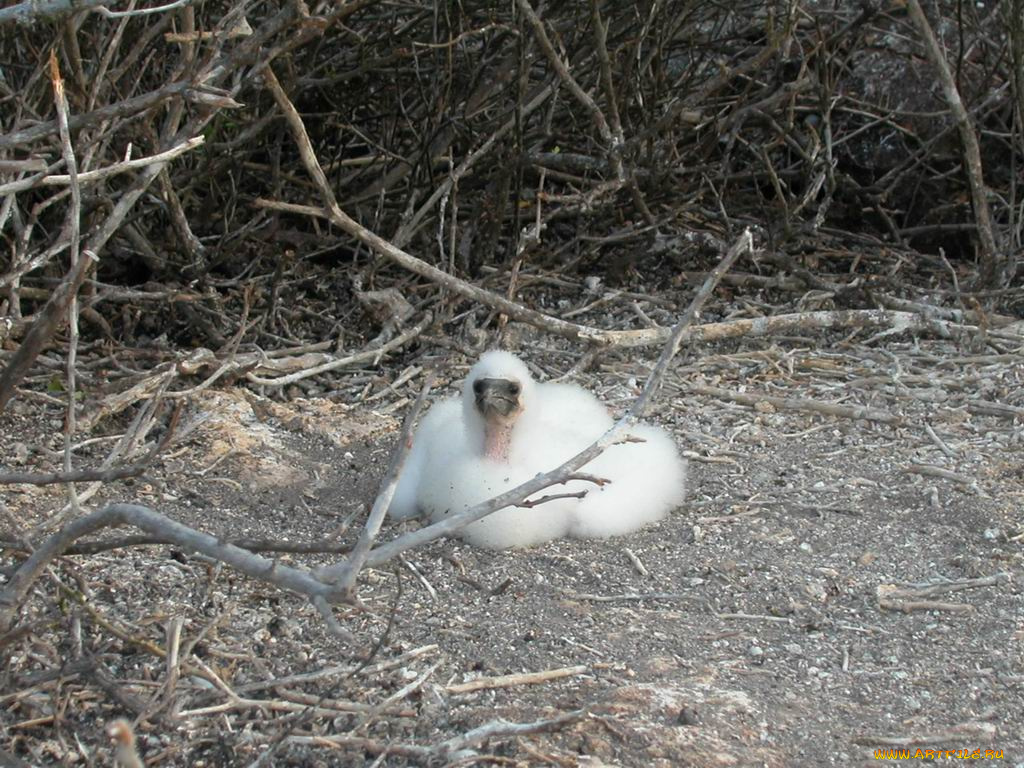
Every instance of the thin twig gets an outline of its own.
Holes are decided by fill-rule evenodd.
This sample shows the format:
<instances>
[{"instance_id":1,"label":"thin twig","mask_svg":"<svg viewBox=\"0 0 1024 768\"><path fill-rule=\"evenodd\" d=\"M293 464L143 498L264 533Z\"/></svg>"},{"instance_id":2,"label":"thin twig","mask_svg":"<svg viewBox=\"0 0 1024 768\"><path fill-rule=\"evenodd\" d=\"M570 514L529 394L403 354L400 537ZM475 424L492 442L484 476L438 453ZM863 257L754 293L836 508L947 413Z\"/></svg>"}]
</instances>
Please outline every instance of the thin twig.
<instances>
[{"instance_id":1,"label":"thin twig","mask_svg":"<svg viewBox=\"0 0 1024 768\"><path fill-rule=\"evenodd\" d=\"M336 581L343 590L350 591L354 590L355 582L378 535L398 484L399 476L412 444L412 434L417 418L425 403L428 394L434 382L434 374L427 375L417 399L406 415L399 435L397 444L366 523L357 541L347 558L338 566L318 571L318 577L326 581Z\"/></svg>"},{"instance_id":2,"label":"thin twig","mask_svg":"<svg viewBox=\"0 0 1024 768\"><path fill-rule=\"evenodd\" d=\"M63 79L59 67L55 49L51 49L49 61L50 76L53 88L63 159L69 175L71 204L68 213L71 269L76 268L80 258L81 190L78 179L78 167L68 125L68 106ZM65 473L72 473L72 439L77 427L76 402L77 391L76 380L76 368L79 334L78 319L80 315L76 291L71 296L67 308L68 342L66 360L66 391L67 401L65 423L63 433L63 468ZM75 486L68 482L65 487L70 507L78 509L78 501Z\"/></svg>"}]
</instances>

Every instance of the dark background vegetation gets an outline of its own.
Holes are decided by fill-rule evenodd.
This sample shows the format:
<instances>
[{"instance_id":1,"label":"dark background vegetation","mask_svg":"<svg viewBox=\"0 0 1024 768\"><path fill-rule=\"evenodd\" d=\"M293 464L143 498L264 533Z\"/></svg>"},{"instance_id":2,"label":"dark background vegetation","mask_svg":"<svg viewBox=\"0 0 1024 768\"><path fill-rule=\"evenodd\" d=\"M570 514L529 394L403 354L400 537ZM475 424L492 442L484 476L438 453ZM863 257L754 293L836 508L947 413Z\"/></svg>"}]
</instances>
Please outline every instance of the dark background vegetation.
<instances>
[{"instance_id":1,"label":"dark background vegetation","mask_svg":"<svg viewBox=\"0 0 1024 768\"><path fill-rule=\"evenodd\" d=\"M857 286L944 282L954 270L964 288L997 290L1014 285L1020 241L1021 2L927 3L925 8L944 50L978 139L996 251L982 254L960 138L935 72L902 3L607 3L598 8L606 34L607 68L596 38L591 4L557 3L536 9L558 56L610 126L607 136L558 75L516 3L382 3L359 0L342 4L195 3L152 15L112 18L98 10L48 14L16 5L3 10L2 137L5 179L30 181L3 199L2 312L15 321L33 314L68 267L73 206L67 187L30 184L44 174L65 173L48 58L53 50L67 93L71 140L80 172L163 151L199 135L205 143L169 162L81 186L80 239L101 258L87 289L84 336L120 345L222 348L239 328L246 287L254 292L243 344L268 347L352 333L351 345L374 331L355 293L397 284L416 305L434 304L436 293L328 222L258 204L262 201L321 205L262 73L271 68L303 119L314 149L343 210L372 232L455 275L506 293L511 269L600 277L612 285L656 290L668 275L701 270L742 228L751 226L765 254L753 271L763 277L794 273L810 288L819 276ZM840 298L847 307L873 307L870 293L851 289ZM1003 310L1019 309L1020 295L987 294ZM466 308L447 302L442 317Z\"/></svg>"}]
</instances>

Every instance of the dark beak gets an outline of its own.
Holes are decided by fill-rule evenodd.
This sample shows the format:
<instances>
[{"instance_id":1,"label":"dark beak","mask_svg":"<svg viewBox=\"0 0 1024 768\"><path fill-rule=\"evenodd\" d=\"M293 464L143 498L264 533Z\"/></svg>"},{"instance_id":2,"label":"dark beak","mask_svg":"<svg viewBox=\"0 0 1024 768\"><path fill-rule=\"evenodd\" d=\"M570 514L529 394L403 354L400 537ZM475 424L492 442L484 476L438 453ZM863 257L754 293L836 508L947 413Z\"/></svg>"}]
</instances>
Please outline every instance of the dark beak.
<instances>
[{"instance_id":1,"label":"dark beak","mask_svg":"<svg viewBox=\"0 0 1024 768\"><path fill-rule=\"evenodd\" d=\"M520 409L519 397L521 392L521 388L518 382L495 378L486 378L475 381L473 386L476 407L486 420L508 421L516 416Z\"/></svg>"}]
</instances>

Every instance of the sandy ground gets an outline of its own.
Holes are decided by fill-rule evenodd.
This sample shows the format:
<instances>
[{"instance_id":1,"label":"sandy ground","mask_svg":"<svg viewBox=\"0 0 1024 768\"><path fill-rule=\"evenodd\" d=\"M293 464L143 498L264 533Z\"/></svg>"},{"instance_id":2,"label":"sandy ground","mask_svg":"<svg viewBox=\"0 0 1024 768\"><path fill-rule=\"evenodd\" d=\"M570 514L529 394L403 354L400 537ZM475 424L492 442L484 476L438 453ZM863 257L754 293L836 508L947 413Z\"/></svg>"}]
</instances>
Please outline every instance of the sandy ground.
<instances>
[{"instance_id":1,"label":"sandy ground","mask_svg":"<svg viewBox=\"0 0 1024 768\"><path fill-rule=\"evenodd\" d=\"M917 766L925 756L1000 753L995 765L1024 766L1024 597L1021 592L1024 483L1024 377L1019 356L898 335L866 344L838 336L730 343L684 353L673 367L651 418L672 430L690 461L689 501L663 522L632 535L605 541L562 540L525 551L491 552L456 541L437 541L359 580L366 611L339 609L338 616L358 637L354 646L331 637L305 601L163 544L65 558L41 580L23 616L24 633L6 639L1 722L4 748L31 764L109 765L111 745L102 728L114 717L145 715L136 727L142 757L156 765L249 765L263 754L266 765L405 765L420 762L413 748L435 746L498 718L517 724L566 717L544 732L496 736L452 758L458 765L657 766L878 766L876 751L902 749L911 758L884 762ZM390 392L383 385L401 366L382 371L381 397L359 404L353 390L276 404L237 389L208 390L189 405L181 437L142 478L103 487L88 503L131 499L219 536L346 544L351 541L385 467L407 399L416 396L418 379ZM0 419L0 463L17 470L54 468L63 418L57 406L26 400ZM619 410L629 402L655 356L608 353L576 378ZM5 488L7 540L28 533L62 504L60 488ZM752 405L693 391L695 386L872 408L891 417L887 422L837 417L756 399ZM577 360L558 347L526 350L542 374L560 376ZM174 618L182 619L183 666L171 673L160 653ZM453 354L444 370L454 385L472 362ZM329 563L331 555L285 554L289 564ZM83 466L105 456L109 442L80 450ZM419 525L386 526L382 539Z\"/></svg>"}]
</instances>

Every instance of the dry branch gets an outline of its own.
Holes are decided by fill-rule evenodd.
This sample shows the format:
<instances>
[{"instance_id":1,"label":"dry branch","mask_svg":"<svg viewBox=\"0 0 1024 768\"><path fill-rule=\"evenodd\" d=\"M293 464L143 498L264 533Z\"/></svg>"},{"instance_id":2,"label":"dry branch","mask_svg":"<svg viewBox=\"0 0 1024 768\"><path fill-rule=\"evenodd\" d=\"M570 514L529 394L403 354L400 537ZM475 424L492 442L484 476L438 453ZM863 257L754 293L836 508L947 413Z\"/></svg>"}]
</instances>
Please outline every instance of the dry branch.
<instances>
[{"instance_id":1,"label":"dry branch","mask_svg":"<svg viewBox=\"0 0 1024 768\"><path fill-rule=\"evenodd\" d=\"M991 576L975 578L954 580L923 584L893 586L885 593L888 597L897 599L908 598L921 598L966 590L1000 585L1010 583L1011 579L1009 573L998 573Z\"/></svg>"},{"instance_id":2,"label":"dry branch","mask_svg":"<svg viewBox=\"0 0 1024 768\"><path fill-rule=\"evenodd\" d=\"M26 333L24 339L0 375L0 413L2 413L14 393L14 389L31 367L36 358L55 333L70 304L88 273L97 260L95 253L89 250L85 250L63 279L38 317Z\"/></svg>"},{"instance_id":3,"label":"dry branch","mask_svg":"<svg viewBox=\"0 0 1024 768\"><path fill-rule=\"evenodd\" d=\"M972 400L967 403L968 410L973 413L988 415L1004 418L1024 420L1024 407L1015 406L1004 403L981 400Z\"/></svg>"},{"instance_id":4,"label":"dry branch","mask_svg":"<svg viewBox=\"0 0 1024 768\"><path fill-rule=\"evenodd\" d=\"M12 473L0 473L0 485L11 485L18 484L41 485L98 481L103 483L139 476L146 470L149 462L140 462L131 466L108 469L81 469L61 472L43 473L16 472Z\"/></svg>"},{"instance_id":5,"label":"dry branch","mask_svg":"<svg viewBox=\"0 0 1024 768\"><path fill-rule=\"evenodd\" d=\"M460 752L494 738L525 735L556 730L586 717L586 710L576 710L548 719L525 723L512 723L501 720L496 720L469 731L463 735L448 740L434 748L434 758L449 759L458 756Z\"/></svg>"},{"instance_id":6,"label":"dry branch","mask_svg":"<svg viewBox=\"0 0 1024 768\"><path fill-rule=\"evenodd\" d=\"M15 22L21 24L26 24L56 16L67 14L83 9L103 5L110 2L110 0L27 0L23 2L15 3L0 10L0 24Z\"/></svg>"},{"instance_id":7,"label":"dry branch","mask_svg":"<svg viewBox=\"0 0 1024 768\"><path fill-rule=\"evenodd\" d=\"M165 151L150 156L124 160L96 170L78 173L77 178L79 184L83 185L96 182L159 162L166 162L202 145L206 138L200 135L187 140ZM69 174L49 174L0 185L0 195L4 195L27 190L40 186L67 186L72 182Z\"/></svg>"},{"instance_id":8,"label":"dry branch","mask_svg":"<svg viewBox=\"0 0 1024 768\"><path fill-rule=\"evenodd\" d=\"M342 368L380 359L386 354L405 345L421 334L430 323L432 317L429 311L412 327L378 347L371 346L359 352L340 358L325 354L326 362L311 366L307 364L302 365L300 370L290 374L269 378L258 376L251 371L246 374L247 380L257 385L278 387L288 385L303 379ZM271 371L280 370L291 362L286 358L277 358L269 361L263 355L237 355L231 367L242 369L257 367L257 362L262 360L264 369Z\"/></svg>"},{"instance_id":9,"label":"dry branch","mask_svg":"<svg viewBox=\"0 0 1024 768\"><path fill-rule=\"evenodd\" d=\"M76 131L88 126L105 122L117 118L129 117L153 108L176 97L184 95L192 86L190 82L179 82L167 85L151 92L100 108L92 112L71 116L69 120L69 130ZM0 136L0 149L7 149L28 144L56 134L59 130L58 121L54 120Z\"/></svg>"},{"instance_id":10,"label":"dry branch","mask_svg":"<svg viewBox=\"0 0 1024 768\"><path fill-rule=\"evenodd\" d=\"M16 612L42 570L77 540L107 528L129 525L171 542L187 551L200 553L229 565L247 575L315 600L339 601L346 598L335 587L317 580L307 572L257 555L181 524L143 506L130 504L113 504L74 520L40 544L32 554L18 568L0 593L0 631L8 631L12 626Z\"/></svg>"},{"instance_id":11,"label":"dry branch","mask_svg":"<svg viewBox=\"0 0 1024 768\"><path fill-rule=\"evenodd\" d=\"M1001 256L995 238L992 220L984 178L979 143L971 118L963 103L952 72L918 0L907 0L906 6L909 14L920 34L927 54L935 69L951 112L955 120L963 148L965 165L976 222L980 246L981 280L984 285L991 287L997 285L1005 257Z\"/></svg>"}]
</instances>

